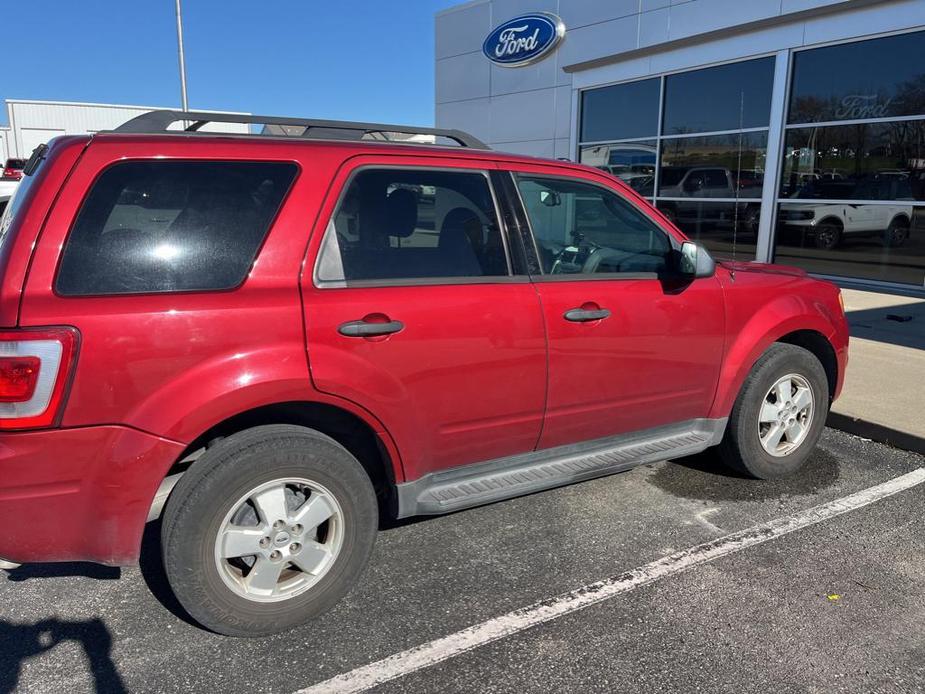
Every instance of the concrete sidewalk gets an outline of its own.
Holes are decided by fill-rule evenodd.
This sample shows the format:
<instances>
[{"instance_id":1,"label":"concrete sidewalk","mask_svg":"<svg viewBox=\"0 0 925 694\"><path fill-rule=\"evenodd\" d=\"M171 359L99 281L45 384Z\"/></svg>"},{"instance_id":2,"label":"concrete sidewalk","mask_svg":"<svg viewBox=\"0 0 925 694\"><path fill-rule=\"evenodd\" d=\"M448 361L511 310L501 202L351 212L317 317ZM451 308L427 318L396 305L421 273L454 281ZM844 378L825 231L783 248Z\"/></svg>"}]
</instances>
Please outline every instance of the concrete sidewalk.
<instances>
[{"instance_id":1,"label":"concrete sidewalk","mask_svg":"<svg viewBox=\"0 0 925 694\"><path fill-rule=\"evenodd\" d=\"M925 417L922 410L925 405L925 299L849 289L843 289L847 315L851 328L851 341L845 387L841 397L835 404L828 422L830 426L906 449L925 453Z\"/></svg>"}]
</instances>

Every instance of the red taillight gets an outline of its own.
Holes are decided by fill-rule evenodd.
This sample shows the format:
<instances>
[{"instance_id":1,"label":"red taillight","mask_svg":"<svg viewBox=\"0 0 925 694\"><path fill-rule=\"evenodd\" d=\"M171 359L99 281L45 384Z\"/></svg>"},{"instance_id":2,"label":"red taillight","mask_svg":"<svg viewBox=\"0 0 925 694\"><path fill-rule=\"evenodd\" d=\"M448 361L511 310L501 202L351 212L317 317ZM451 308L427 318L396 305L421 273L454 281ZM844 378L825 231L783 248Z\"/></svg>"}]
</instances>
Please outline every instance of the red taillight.
<instances>
[{"instance_id":1,"label":"red taillight","mask_svg":"<svg viewBox=\"0 0 925 694\"><path fill-rule=\"evenodd\" d=\"M66 395L67 388L76 358L79 334L72 328L24 329L0 332L0 430L40 428L54 426L58 422Z\"/></svg>"},{"instance_id":2,"label":"red taillight","mask_svg":"<svg viewBox=\"0 0 925 694\"><path fill-rule=\"evenodd\" d=\"M22 171L20 170L8 167L3 170L2 177L4 178L16 180L21 180L22 176Z\"/></svg>"},{"instance_id":3,"label":"red taillight","mask_svg":"<svg viewBox=\"0 0 925 694\"><path fill-rule=\"evenodd\" d=\"M22 357L0 357L0 402L27 402L33 397L38 379L41 364L41 360L35 356L24 356Z\"/></svg>"}]
</instances>

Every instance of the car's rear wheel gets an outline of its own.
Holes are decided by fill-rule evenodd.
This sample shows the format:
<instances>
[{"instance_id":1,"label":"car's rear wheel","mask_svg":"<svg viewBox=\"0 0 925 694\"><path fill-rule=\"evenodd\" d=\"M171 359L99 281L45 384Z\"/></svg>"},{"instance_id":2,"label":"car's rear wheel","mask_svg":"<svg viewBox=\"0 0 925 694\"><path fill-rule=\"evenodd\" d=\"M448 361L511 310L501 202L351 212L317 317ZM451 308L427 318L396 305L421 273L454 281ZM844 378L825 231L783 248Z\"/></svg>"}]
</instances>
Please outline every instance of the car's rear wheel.
<instances>
[{"instance_id":1,"label":"car's rear wheel","mask_svg":"<svg viewBox=\"0 0 925 694\"><path fill-rule=\"evenodd\" d=\"M163 515L162 548L167 578L180 603L195 620L215 632L235 636L260 636L286 630L326 612L353 586L365 566L374 541L378 515L372 484L360 463L337 442L313 430L289 425L260 426L226 438L207 450L175 486Z\"/></svg>"},{"instance_id":2,"label":"car's rear wheel","mask_svg":"<svg viewBox=\"0 0 925 694\"><path fill-rule=\"evenodd\" d=\"M756 363L749 374L734 405L720 450L721 458L734 470L762 479L776 478L793 474L805 464L823 431L829 404L829 389L827 376L821 363L811 352L795 345L776 343L769 348Z\"/></svg>"},{"instance_id":3,"label":"car's rear wheel","mask_svg":"<svg viewBox=\"0 0 925 694\"><path fill-rule=\"evenodd\" d=\"M903 245L908 240L910 232L910 226L908 221L902 218L898 218L891 221L890 225L883 233L883 244L888 247L898 247Z\"/></svg>"}]
</instances>

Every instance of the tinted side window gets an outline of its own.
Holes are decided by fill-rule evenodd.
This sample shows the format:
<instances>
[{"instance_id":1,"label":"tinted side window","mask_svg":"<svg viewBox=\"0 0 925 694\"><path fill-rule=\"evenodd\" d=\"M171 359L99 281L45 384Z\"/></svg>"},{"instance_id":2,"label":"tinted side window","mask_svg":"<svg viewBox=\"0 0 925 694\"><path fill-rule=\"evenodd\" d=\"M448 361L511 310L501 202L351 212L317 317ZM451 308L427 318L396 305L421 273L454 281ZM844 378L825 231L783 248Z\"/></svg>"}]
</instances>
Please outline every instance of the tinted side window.
<instances>
[{"instance_id":1,"label":"tinted side window","mask_svg":"<svg viewBox=\"0 0 925 694\"><path fill-rule=\"evenodd\" d=\"M119 163L106 170L96 181L81 208L65 245L55 290L62 295L96 295L229 289L242 283L297 171L292 163L144 161Z\"/></svg>"},{"instance_id":2,"label":"tinted side window","mask_svg":"<svg viewBox=\"0 0 925 694\"><path fill-rule=\"evenodd\" d=\"M520 175L518 184L537 244L544 272L548 274L659 273L666 269L671 246L666 234L640 211L618 195L601 187L572 180Z\"/></svg>"},{"instance_id":3,"label":"tinted side window","mask_svg":"<svg viewBox=\"0 0 925 694\"><path fill-rule=\"evenodd\" d=\"M420 279L427 278L495 277L508 275L508 263L487 176L477 172L456 172L422 169L365 169L351 179L326 234L317 273L320 281Z\"/></svg>"}]
</instances>

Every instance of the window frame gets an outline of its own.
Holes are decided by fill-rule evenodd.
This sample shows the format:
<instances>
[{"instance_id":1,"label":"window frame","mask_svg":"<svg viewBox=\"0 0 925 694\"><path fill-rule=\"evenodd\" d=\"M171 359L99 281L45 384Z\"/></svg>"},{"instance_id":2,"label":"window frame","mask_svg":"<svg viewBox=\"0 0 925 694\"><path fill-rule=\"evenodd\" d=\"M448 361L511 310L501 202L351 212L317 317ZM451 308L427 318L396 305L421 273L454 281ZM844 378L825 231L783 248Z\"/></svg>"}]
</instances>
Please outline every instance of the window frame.
<instances>
[{"instance_id":1,"label":"window frame","mask_svg":"<svg viewBox=\"0 0 925 694\"><path fill-rule=\"evenodd\" d=\"M127 157L122 159L111 161L97 171L83 192L70 220L55 261L51 284L52 295L57 299L68 300L103 299L232 293L241 290L252 274L255 264L263 250L298 181L303 171L301 164L296 159L261 159L257 158L237 159L213 158L183 158ZM163 291L123 292L75 294L66 294L58 292L58 283L66 250L79 217L91 194L103 176L110 170L123 164L161 162L175 164L179 163L240 164L288 164L294 167L294 174L290 180L289 185L268 225L263 237L255 250L247 271L239 282L232 287L213 289L190 289Z\"/></svg>"},{"instance_id":2,"label":"window frame","mask_svg":"<svg viewBox=\"0 0 925 694\"><path fill-rule=\"evenodd\" d=\"M670 269L665 273L651 272L617 272L586 274L582 273L554 274L547 273L543 268L536 235L517 180L519 176L539 179L562 180L575 182L599 189L616 196L649 221L655 228L667 237L670 248L669 253L679 251L683 241L665 226L633 197L625 195L623 191L596 180L568 174L564 172L536 172L504 168L503 173L508 174L516 194L515 204L518 208L514 216L522 220L532 241L531 245L526 245L540 274L530 276L531 282L598 281L640 280L660 280L673 275Z\"/></svg>"},{"instance_id":3,"label":"window frame","mask_svg":"<svg viewBox=\"0 0 925 694\"><path fill-rule=\"evenodd\" d=\"M455 167L444 164L437 165L419 164L394 164L384 161L361 164L350 170L339 191L330 215L324 220L322 237L318 246L312 266L312 284L314 288L324 290L394 287L521 283L529 281L529 275L518 273L510 245L510 235L505 215L492 179L494 169L485 167ZM490 193L505 254L508 274L496 276L466 277L441 277L340 280L325 280L320 277L320 270L324 254L328 247L331 234L337 234L333 223L357 175L369 170L412 171L475 174L484 177ZM475 162L482 165L486 162Z\"/></svg>"}]
</instances>

